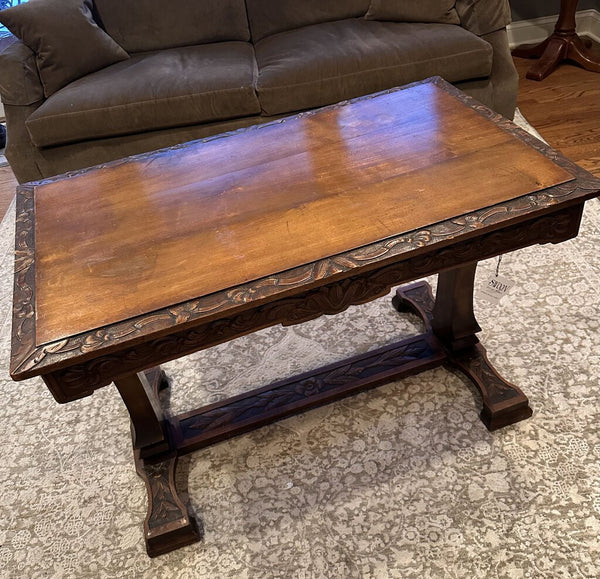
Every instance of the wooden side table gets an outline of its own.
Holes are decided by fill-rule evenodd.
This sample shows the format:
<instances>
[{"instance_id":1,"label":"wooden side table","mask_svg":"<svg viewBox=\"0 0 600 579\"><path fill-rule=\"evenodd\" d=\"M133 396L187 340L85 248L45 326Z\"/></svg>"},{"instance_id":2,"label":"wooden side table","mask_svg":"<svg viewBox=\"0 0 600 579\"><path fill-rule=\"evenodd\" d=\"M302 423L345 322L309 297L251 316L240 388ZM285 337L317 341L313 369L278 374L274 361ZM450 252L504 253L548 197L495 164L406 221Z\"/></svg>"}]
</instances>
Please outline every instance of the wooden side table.
<instances>
[{"instance_id":1,"label":"wooden side table","mask_svg":"<svg viewBox=\"0 0 600 579\"><path fill-rule=\"evenodd\" d=\"M576 32L576 25L575 16L578 0L561 0L559 16L553 34L540 44L534 45L530 44L520 46L512 51L513 56L527 58L536 58L540 59L527 71L526 77L533 80L542 80L546 77L564 60L573 61L587 70L600 73L600 59L597 55L593 55L590 49L590 43L580 38Z\"/></svg>"},{"instance_id":2,"label":"wooden side table","mask_svg":"<svg viewBox=\"0 0 600 579\"><path fill-rule=\"evenodd\" d=\"M478 261L538 243L559 243L577 235L584 202L600 193L599 180L438 77L268 123L18 187L11 374L16 381L40 375L58 402L72 402L114 382L131 417L136 468L148 490L148 510L143 530L149 556L159 555L200 540L203 532L186 497L176 486L176 462L181 456L278 420L385 383L448 363L463 373L481 394L481 419L490 431L532 416L527 396L495 371L476 335L481 330L473 310L473 285ZM304 373L239 393L227 399L178 414L169 413L169 384L158 365L277 324L292 326L388 295L392 287L439 272L436 297L424 281L401 287L391 302L396 310L419 315L425 332Z\"/></svg>"}]
</instances>

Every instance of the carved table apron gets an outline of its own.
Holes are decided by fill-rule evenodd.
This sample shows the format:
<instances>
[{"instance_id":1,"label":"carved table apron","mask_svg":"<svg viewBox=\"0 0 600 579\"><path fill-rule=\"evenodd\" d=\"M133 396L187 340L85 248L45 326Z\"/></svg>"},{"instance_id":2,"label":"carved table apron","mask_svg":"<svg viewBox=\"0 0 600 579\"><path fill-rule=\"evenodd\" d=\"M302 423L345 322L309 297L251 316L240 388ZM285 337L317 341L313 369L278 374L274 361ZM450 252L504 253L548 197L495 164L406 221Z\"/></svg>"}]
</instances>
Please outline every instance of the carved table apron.
<instances>
[{"instance_id":1,"label":"carved table apron","mask_svg":"<svg viewBox=\"0 0 600 579\"><path fill-rule=\"evenodd\" d=\"M147 551L153 557L199 540L201 534L189 508L175 488L176 457L290 415L402 377L447 363L457 368L472 380L482 395L481 419L490 431L532 416L532 411L522 391L496 374L475 334L480 330L473 313L473 284L477 261L538 243L558 243L577 235L585 200L598 194L600 181L520 129L438 79L372 97L371 104L407 90L440 91L454 99L459 110L452 112L487 124L539 156L540 166L549 161L567 176L548 186L538 181L538 189L497 204L485 204L423 227L398 233L202 295L77 332L76 317L69 335L52 334L52 326L43 327L42 297L36 298L42 276L36 277L36 264L44 254L36 252L36 234L43 241L43 224L36 223L36 195L46 187L108 174L161 158L153 153L38 183L21 186L18 190L15 286L11 375L18 380L40 375L59 403L73 401L114 382L131 416L136 467L148 490L148 514L144 525ZM435 301L428 285L421 281L398 289L392 303L399 312L411 311L423 318L423 334L184 414L169 417L159 401L169 382L157 365L276 324L297 324L384 296L395 286L435 273L439 274ZM319 111L269 125L264 131L282 130L296 123L317 123ZM177 160L194 148L216 141L208 140L167 150ZM367 101L359 99L322 110L347 113ZM491 171L502 168L504 160L490 154ZM232 134L230 138L249 138L247 130ZM44 342L35 332L49 335Z\"/></svg>"}]
</instances>

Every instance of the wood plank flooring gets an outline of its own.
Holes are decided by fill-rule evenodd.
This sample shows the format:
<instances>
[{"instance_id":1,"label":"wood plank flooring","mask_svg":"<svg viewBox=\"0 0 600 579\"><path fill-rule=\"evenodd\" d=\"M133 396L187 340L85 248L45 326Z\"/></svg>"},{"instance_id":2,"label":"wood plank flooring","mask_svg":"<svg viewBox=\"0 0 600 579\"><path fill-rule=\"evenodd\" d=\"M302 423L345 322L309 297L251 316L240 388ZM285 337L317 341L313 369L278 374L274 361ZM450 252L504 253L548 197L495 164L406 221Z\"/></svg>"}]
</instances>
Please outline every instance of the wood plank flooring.
<instances>
[{"instance_id":1,"label":"wood plank flooring","mask_svg":"<svg viewBox=\"0 0 600 579\"><path fill-rule=\"evenodd\" d=\"M527 59L514 58L520 79L519 84L518 106L522 114L539 132L550 145L587 170L600 177L600 74L587 71L571 64L562 64L548 77L540 82L526 79L525 75L532 61Z\"/></svg>"},{"instance_id":2,"label":"wood plank flooring","mask_svg":"<svg viewBox=\"0 0 600 579\"><path fill-rule=\"evenodd\" d=\"M600 177L600 75L569 64L563 64L547 78L540 82L526 79L525 74L532 61L515 57L515 62L520 78L518 105L523 115L552 146L583 167ZM0 215L3 216L11 203L17 183L9 167L0 167Z\"/></svg>"},{"instance_id":3,"label":"wood plank flooring","mask_svg":"<svg viewBox=\"0 0 600 579\"><path fill-rule=\"evenodd\" d=\"M17 182L12 172L9 167L0 167L0 216L4 216L14 196Z\"/></svg>"}]
</instances>

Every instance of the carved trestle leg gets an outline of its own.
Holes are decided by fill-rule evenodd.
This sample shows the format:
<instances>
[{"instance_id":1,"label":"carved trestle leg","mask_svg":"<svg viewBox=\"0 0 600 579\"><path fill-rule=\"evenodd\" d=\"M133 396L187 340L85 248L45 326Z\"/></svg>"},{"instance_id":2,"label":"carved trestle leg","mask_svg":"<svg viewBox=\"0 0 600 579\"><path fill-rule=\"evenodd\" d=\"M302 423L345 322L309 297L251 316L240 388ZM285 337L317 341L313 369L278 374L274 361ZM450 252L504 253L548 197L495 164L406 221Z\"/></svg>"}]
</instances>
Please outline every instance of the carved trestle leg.
<instances>
[{"instance_id":1,"label":"carved trestle leg","mask_svg":"<svg viewBox=\"0 0 600 579\"><path fill-rule=\"evenodd\" d=\"M148 508L144 526L144 532L147 554L152 557L163 554L201 540L201 535L197 522L191 514L189 505L184 503L175 485L175 475L177 460L177 452L169 441L165 418L158 397L158 391L168 386L164 373L157 367L138 374L128 375L115 380L115 384L130 414L136 471L144 481L148 496Z\"/></svg>"},{"instance_id":2,"label":"carved trestle leg","mask_svg":"<svg viewBox=\"0 0 600 579\"><path fill-rule=\"evenodd\" d=\"M482 396L483 406L480 416L482 421L489 430L494 430L530 417L532 412L527 398L519 388L503 379L492 366L487 357L486 352L475 334L481 330L473 314L473 287L477 262L439 273L435 303L430 288L426 282L420 282L399 288L393 300L394 307L400 312L411 310L422 318L427 329L432 328L434 334L445 347L447 354L447 362L461 370L475 384Z\"/></svg>"}]
</instances>

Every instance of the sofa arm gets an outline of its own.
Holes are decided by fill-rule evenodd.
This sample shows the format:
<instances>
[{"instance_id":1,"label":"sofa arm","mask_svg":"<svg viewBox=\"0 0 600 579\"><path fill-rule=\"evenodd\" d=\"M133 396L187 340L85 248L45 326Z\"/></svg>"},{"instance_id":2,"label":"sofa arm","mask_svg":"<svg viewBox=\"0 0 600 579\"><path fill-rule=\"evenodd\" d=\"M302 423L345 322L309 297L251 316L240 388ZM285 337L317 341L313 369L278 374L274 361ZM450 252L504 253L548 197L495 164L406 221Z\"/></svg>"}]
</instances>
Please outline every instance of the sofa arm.
<instances>
[{"instance_id":1,"label":"sofa arm","mask_svg":"<svg viewBox=\"0 0 600 579\"><path fill-rule=\"evenodd\" d=\"M39 76L34 53L24 44L17 39L0 52L0 96L4 104L13 105L29 105L44 100L43 87Z\"/></svg>"},{"instance_id":2,"label":"sofa arm","mask_svg":"<svg viewBox=\"0 0 600 579\"><path fill-rule=\"evenodd\" d=\"M477 35L482 36L505 28L511 21L511 12L508 0L457 0L455 7L460 19L462 27Z\"/></svg>"}]
</instances>

